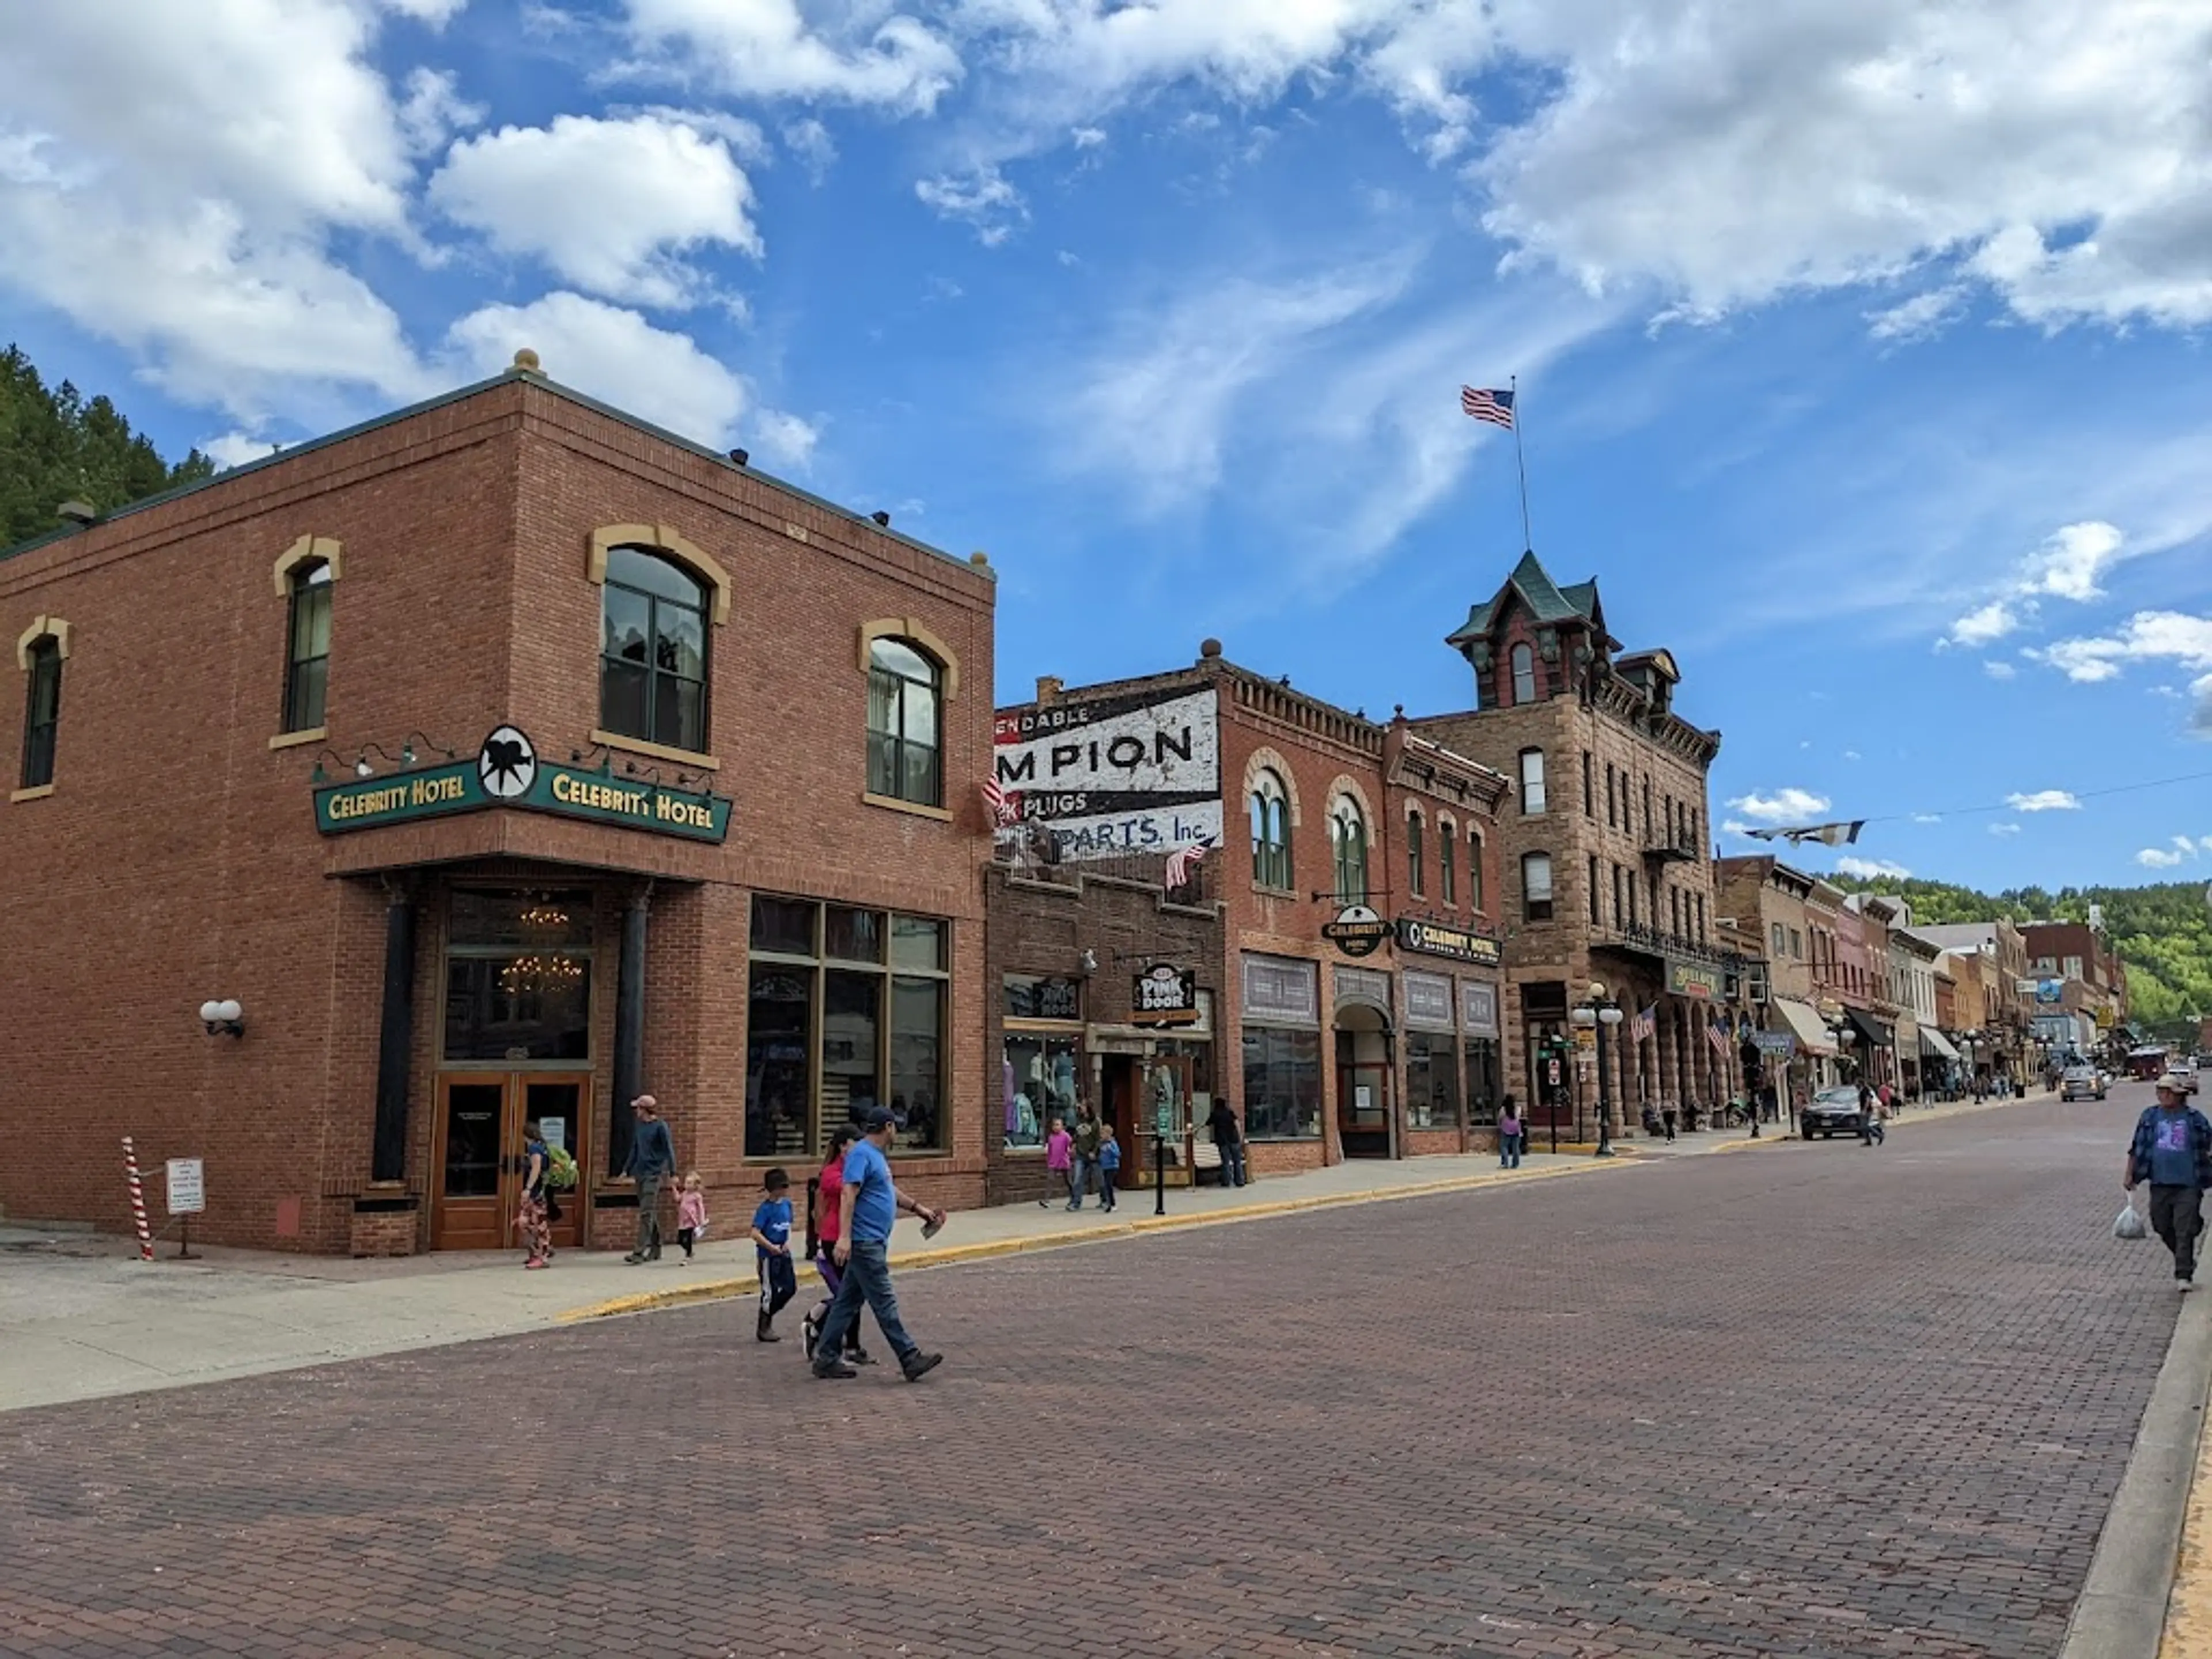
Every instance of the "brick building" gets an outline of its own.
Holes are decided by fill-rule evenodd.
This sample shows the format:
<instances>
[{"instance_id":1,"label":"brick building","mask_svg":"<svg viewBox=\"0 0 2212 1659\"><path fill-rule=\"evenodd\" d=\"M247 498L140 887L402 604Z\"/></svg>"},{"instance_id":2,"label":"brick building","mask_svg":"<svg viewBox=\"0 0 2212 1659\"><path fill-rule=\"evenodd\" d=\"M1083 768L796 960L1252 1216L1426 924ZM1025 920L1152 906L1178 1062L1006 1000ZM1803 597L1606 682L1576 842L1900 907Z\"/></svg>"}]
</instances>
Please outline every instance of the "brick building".
<instances>
[{"instance_id":1,"label":"brick building","mask_svg":"<svg viewBox=\"0 0 2212 1659\"><path fill-rule=\"evenodd\" d=\"M334 1253L500 1245L508 1237L523 1119L540 1119L580 1163L558 1240L602 1246L632 1236L636 1196L623 1179L636 1092L661 1097L683 1167L700 1170L724 1212L738 1210L770 1160L805 1167L834 1121L873 1100L902 1111L902 1178L924 1194L974 1202L985 1188L982 813L947 804L945 779L979 775L990 748L994 577L981 558L959 560L556 386L523 353L507 374L0 554L0 622L15 639L33 718L0 737L0 762L20 783L0 810L0 954L38 987L45 1015L17 1025L0 1083L0 1122L25 1153L0 1163L0 1203L14 1216L124 1221L119 1139L135 1135L141 1160L204 1159L210 1241Z\"/></svg>"},{"instance_id":2,"label":"brick building","mask_svg":"<svg viewBox=\"0 0 2212 1659\"><path fill-rule=\"evenodd\" d=\"M1399 1157L1486 1145L1502 1090L1497 989L1498 812L1508 781L1397 719L1382 725L1230 663L1210 640L1191 668L1071 690L1047 678L1033 702L1000 709L994 778L1021 823L1004 841L1004 857L1049 879L1100 867L1164 895L1170 853L1205 846L1197 877L1133 921L1118 897L1061 923L1040 917L1036 895L1006 912L1012 927L996 951L1010 973L1086 945L1104 971L1104 941L1123 929L1139 953L1160 952L1176 966L1200 941L1160 920L1185 908L1217 916L1212 957L1190 959L1203 998L1205 1032L1156 1037L1121 1076L1146 1078L1139 1124L1150 1121L1163 1060L1170 1061L1176 1109L1194 1122L1224 1094L1244 1122L1253 1172L1260 1176L1362 1156ZM1093 1043L1069 1055L1074 1076L1091 1079L1109 1107L1127 1100L1109 1073L1121 1049ZM1005 1064L1020 1075L1035 1060L1025 1043L1051 1034L1021 1024L1005 1030ZM1036 1157L1010 1133L1009 1162ZM1010 898L1024 884L1013 879L991 890Z\"/></svg>"},{"instance_id":3,"label":"brick building","mask_svg":"<svg viewBox=\"0 0 2212 1659\"><path fill-rule=\"evenodd\" d=\"M1838 1048L1830 1018L1820 1007L1826 988L1818 969L1842 896L1816 877L1795 868L1770 854L1718 859L1714 863L1717 908L1747 939L1742 953L1756 963L1746 969L1747 999L1762 1030L1789 1036L1791 1043L1781 1066L1796 1101L1836 1082Z\"/></svg>"},{"instance_id":4,"label":"brick building","mask_svg":"<svg viewBox=\"0 0 2212 1659\"><path fill-rule=\"evenodd\" d=\"M1961 988L1961 1012L1971 1046L1966 1052L1968 1070L1992 1088L2019 1086L2040 1066L2040 1048L2033 1038L2031 1021L2034 981L2028 977L2029 960L2025 937L2011 921L1998 921L1990 922L1923 925L1914 930L1954 958L1950 967ZM1979 994L1964 989L1970 977ZM1971 956L1971 965L1954 959Z\"/></svg>"},{"instance_id":5,"label":"brick building","mask_svg":"<svg viewBox=\"0 0 2212 1659\"><path fill-rule=\"evenodd\" d=\"M1508 1088L1562 1121L1595 1122L1586 1067L1562 1065L1555 1087L1550 1064L1592 981L1602 983L1627 1016L1606 1041L1618 1042L1614 1120L1644 1105L1710 1109L1730 1097L1740 1083L1734 1041L1711 1042L1735 963L1715 938L1712 870L1707 857L1707 775L1721 739L1674 712L1680 670L1666 650L1619 655L1595 580L1561 589L1531 552L1449 639L1475 673L1476 709L1420 720L1414 730L1503 771L1516 783L1516 799L1500 818L1504 894ZM1635 1018L1648 1011L1653 1028L1639 1036Z\"/></svg>"}]
</instances>

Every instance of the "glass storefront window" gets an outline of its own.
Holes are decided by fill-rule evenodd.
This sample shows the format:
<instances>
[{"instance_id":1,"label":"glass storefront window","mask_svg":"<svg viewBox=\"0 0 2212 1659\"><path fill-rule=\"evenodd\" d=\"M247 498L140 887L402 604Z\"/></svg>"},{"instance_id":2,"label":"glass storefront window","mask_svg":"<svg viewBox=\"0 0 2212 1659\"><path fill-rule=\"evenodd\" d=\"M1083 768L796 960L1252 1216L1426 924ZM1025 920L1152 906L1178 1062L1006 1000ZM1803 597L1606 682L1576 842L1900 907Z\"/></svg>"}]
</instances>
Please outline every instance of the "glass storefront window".
<instances>
[{"instance_id":1,"label":"glass storefront window","mask_svg":"<svg viewBox=\"0 0 2212 1659\"><path fill-rule=\"evenodd\" d=\"M1280 1030L1247 1026L1243 1033L1244 1127L1249 1139L1319 1139L1322 1130L1321 1034L1317 1031Z\"/></svg>"},{"instance_id":2,"label":"glass storefront window","mask_svg":"<svg viewBox=\"0 0 2212 1659\"><path fill-rule=\"evenodd\" d=\"M936 979L900 976L892 981L892 1012L890 1050L891 1108L900 1119L894 1146L917 1150L933 1148L945 1143L940 1089L945 984Z\"/></svg>"},{"instance_id":3,"label":"glass storefront window","mask_svg":"<svg viewBox=\"0 0 2212 1659\"><path fill-rule=\"evenodd\" d=\"M593 896L587 891L492 891L462 890L450 895L448 945L453 950L512 948L548 951L567 948L588 950L592 944Z\"/></svg>"},{"instance_id":4,"label":"glass storefront window","mask_svg":"<svg viewBox=\"0 0 2212 1659\"><path fill-rule=\"evenodd\" d=\"M899 915L891 918L891 963L896 968L939 970L945 968L944 943L945 929L944 922L924 918Z\"/></svg>"},{"instance_id":5,"label":"glass storefront window","mask_svg":"<svg viewBox=\"0 0 2212 1659\"><path fill-rule=\"evenodd\" d=\"M1003 975L1004 1014L1008 1018L1076 1022L1081 1020L1079 981L1069 977L1022 975Z\"/></svg>"},{"instance_id":6,"label":"glass storefront window","mask_svg":"<svg viewBox=\"0 0 2212 1659\"><path fill-rule=\"evenodd\" d=\"M846 962L878 963L884 960L883 915L877 912L831 906L826 908L823 954L829 958Z\"/></svg>"},{"instance_id":7,"label":"glass storefront window","mask_svg":"<svg viewBox=\"0 0 2212 1659\"><path fill-rule=\"evenodd\" d=\"M1008 1034L1004 1043L1004 1139L1007 1148L1035 1148L1042 1146L1050 1118L1055 1115L1072 1121L1077 1098L1079 1067L1079 1043L1073 1036Z\"/></svg>"},{"instance_id":8,"label":"glass storefront window","mask_svg":"<svg viewBox=\"0 0 2212 1659\"><path fill-rule=\"evenodd\" d=\"M757 896L752 900L750 949L754 952L812 957L817 954L815 927L820 907L809 902Z\"/></svg>"},{"instance_id":9,"label":"glass storefront window","mask_svg":"<svg viewBox=\"0 0 2212 1659\"><path fill-rule=\"evenodd\" d=\"M1468 1038L1463 1044L1468 1121L1471 1126L1488 1126L1497 1122L1502 1089L1498 1039L1489 1037Z\"/></svg>"},{"instance_id":10,"label":"glass storefront window","mask_svg":"<svg viewBox=\"0 0 2212 1659\"><path fill-rule=\"evenodd\" d=\"M1455 1129L1459 1125L1458 1057L1455 1042L1452 1036L1413 1032L1407 1036L1407 1127L1413 1129Z\"/></svg>"},{"instance_id":11,"label":"glass storefront window","mask_svg":"<svg viewBox=\"0 0 2212 1659\"><path fill-rule=\"evenodd\" d=\"M811 1036L814 975L805 968L757 963L751 966L747 1034L745 1155L749 1158L794 1158L809 1152L808 1121L812 1090Z\"/></svg>"},{"instance_id":12,"label":"glass storefront window","mask_svg":"<svg viewBox=\"0 0 2212 1659\"><path fill-rule=\"evenodd\" d=\"M825 1142L829 1129L848 1121L859 1121L871 1107L884 1103L879 1066L880 1006L883 982L879 975L832 969L825 975L822 1028L819 1144Z\"/></svg>"},{"instance_id":13,"label":"glass storefront window","mask_svg":"<svg viewBox=\"0 0 2212 1659\"><path fill-rule=\"evenodd\" d=\"M460 890L449 895L442 1054L447 1061L531 1062L589 1060L590 1033L593 895L585 890L537 891Z\"/></svg>"}]
</instances>

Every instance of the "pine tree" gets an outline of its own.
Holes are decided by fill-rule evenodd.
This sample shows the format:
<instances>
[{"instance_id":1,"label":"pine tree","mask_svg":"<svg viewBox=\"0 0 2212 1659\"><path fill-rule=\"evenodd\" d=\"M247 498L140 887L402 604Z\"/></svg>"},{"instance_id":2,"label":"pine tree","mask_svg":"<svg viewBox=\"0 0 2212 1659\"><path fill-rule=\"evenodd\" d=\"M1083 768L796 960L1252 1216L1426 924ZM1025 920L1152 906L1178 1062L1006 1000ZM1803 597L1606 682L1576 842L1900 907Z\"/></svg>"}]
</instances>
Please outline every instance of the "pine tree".
<instances>
[{"instance_id":1,"label":"pine tree","mask_svg":"<svg viewBox=\"0 0 2212 1659\"><path fill-rule=\"evenodd\" d=\"M57 508L66 500L82 500L105 512L214 474L215 464L195 449L173 467L164 461L148 438L135 432L111 400L102 395L88 400L68 380L50 390L26 355L12 345L0 354L0 548L58 527Z\"/></svg>"}]
</instances>

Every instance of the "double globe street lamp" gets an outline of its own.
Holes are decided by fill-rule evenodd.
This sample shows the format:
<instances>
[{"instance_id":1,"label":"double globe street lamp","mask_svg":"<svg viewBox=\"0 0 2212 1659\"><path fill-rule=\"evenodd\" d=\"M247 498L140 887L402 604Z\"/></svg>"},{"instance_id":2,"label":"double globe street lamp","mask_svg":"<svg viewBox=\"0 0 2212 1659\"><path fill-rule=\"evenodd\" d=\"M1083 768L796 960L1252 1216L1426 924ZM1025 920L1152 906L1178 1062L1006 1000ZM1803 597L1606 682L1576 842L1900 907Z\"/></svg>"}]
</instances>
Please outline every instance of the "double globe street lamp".
<instances>
[{"instance_id":1,"label":"double globe street lamp","mask_svg":"<svg viewBox=\"0 0 2212 1659\"><path fill-rule=\"evenodd\" d=\"M1594 1156L1600 1158L1615 1157L1610 1137L1610 1079L1603 1028L1619 1026L1624 1017L1622 1009L1611 997L1605 983L1593 981L1588 988L1588 1000L1571 1009L1571 1021L1578 1028L1592 1030L1596 1054L1599 1125L1599 1139Z\"/></svg>"}]
</instances>

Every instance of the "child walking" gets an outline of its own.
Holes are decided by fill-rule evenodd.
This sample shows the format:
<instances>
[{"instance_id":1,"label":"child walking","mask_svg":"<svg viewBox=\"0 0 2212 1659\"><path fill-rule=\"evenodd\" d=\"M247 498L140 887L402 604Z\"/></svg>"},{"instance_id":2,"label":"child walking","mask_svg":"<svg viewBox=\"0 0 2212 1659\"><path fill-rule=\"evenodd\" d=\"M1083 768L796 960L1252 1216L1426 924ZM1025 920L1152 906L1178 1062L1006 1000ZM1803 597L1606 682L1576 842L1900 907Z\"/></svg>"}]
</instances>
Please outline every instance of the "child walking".
<instances>
[{"instance_id":1,"label":"child walking","mask_svg":"<svg viewBox=\"0 0 2212 1659\"><path fill-rule=\"evenodd\" d=\"M767 1171L763 1180L765 1196L754 1214L750 1235L756 1243L760 1294L757 1340L763 1343L781 1340L771 1326L775 1316L796 1296L796 1277L789 1247L793 1217L787 1172L778 1166Z\"/></svg>"},{"instance_id":2,"label":"child walking","mask_svg":"<svg viewBox=\"0 0 2212 1659\"><path fill-rule=\"evenodd\" d=\"M1121 1151L1111 1124L1103 1127L1097 1157L1101 1173L1101 1208L1109 1213L1116 1207L1116 1181L1121 1160Z\"/></svg>"},{"instance_id":3,"label":"child walking","mask_svg":"<svg viewBox=\"0 0 2212 1659\"><path fill-rule=\"evenodd\" d=\"M1067 1190L1072 1200L1073 1194L1073 1141L1060 1117L1055 1116L1049 1120L1049 1130L1046 1143L1046 1165L1049 1176L1057 1178L1058 1183ZM1049 1195L1038 1200L1039 1207L1049 1207L1051 1200Z\"/></svg>"},{"instance_id":4,"label":"child walking","mask_svg":"<svg viewBox=\"0 0 2212 1659\"><path fill-rule=\"evenodd\" d=\"M708 1222L702 1177L696 1170L685 1176L679 1195L678 1212L678 1237L687 1266L692 1262L695 1244L706 1232Z\"/></svg>"},{"instance_id":5,"label":"child walking","mask_svg":"<svg viewBox=\"0 0 2212 1659\"><path fill-rule=\"evenodd\" d=\"M1501 1169L1518 1169L1521 1162L1524 1130L1514 1097L1508 1093L1504 1098L1498 1125L1500 1165Z\"/></svg>"}]
</instances>

